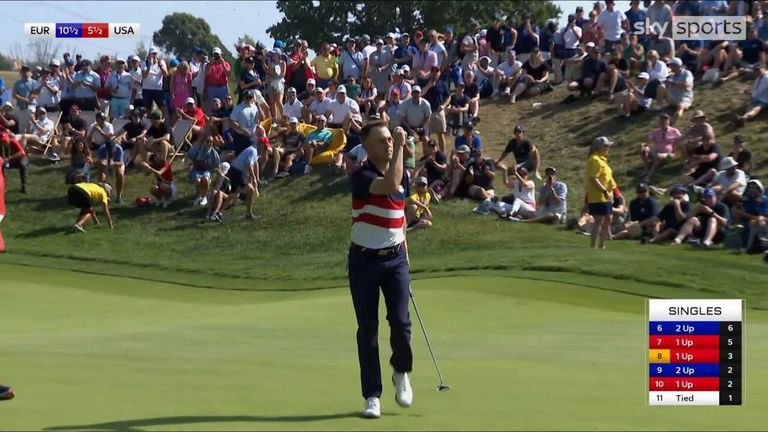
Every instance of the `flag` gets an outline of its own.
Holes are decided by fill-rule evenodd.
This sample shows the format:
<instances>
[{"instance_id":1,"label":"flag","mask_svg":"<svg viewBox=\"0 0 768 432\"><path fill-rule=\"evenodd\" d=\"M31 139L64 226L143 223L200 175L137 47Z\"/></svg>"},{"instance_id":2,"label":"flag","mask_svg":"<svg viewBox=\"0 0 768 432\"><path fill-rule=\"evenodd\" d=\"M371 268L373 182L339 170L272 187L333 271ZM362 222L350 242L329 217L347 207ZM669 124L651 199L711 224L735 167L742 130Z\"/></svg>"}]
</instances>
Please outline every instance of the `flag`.
<instances>
[{"instance_id":1,"label":"flag","mask_svg":"<svg viewBox=\"0 0 768 432\"><path fill-rule=\"evenodd\" d=\"M3 169L4 165L4 161L1 155L0 158L0 223L4 218L6 213L5 200L5 184L4 171ZM5 251L5 245L1 229L0 232L0 253Z\"/></svg>"}]
</instances>

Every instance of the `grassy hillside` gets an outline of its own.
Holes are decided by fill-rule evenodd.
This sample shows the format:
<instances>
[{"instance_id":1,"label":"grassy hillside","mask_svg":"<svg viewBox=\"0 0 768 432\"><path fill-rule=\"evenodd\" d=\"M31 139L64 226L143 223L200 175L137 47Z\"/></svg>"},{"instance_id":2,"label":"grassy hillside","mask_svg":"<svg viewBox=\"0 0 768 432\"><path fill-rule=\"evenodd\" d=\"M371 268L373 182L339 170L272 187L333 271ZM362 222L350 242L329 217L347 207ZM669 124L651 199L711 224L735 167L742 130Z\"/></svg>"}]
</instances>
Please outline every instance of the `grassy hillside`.
<instances>
[{"instance_id":1,"label":"grassy hillside","mask_svg":"<svg viewBox=\"0 0 768 432\"><path fill-rule=\"evenodd\" d=\"M127 205L116 209L116 230L88 228L86 236L63 233L73 222L75 210L66 206L63 168L34 163L29 195L19 195L17 172L9 172L8 216L3 226L9 253L1 261L49 266L230 289L308 289L339 285L345 278L345 251L349 243L349 198L346 180L320 168L311 176L274 182L265 188L256 205L259 221L242 221L243 209L238 206L221 227L202 220L203 210L190 208L191 190L182 182L185 177L177 173L181 197L168 210L138 209L131 205L133 198L146 194L152 178L132 172L127 181ZM664 247L642 246L634 242L611 242L608 252L589 252L587 239L557 226L520 226L489 217L471 215L472 202L452 201L435 206L436 228L409 236L415 277L490 272L512 275L521 272L546 272L546 277L576 278L578 274L607 276L617 282L605 288L622 290L622 281L632 279L660 287L658 292L648 294L664 296L668 288L694 289L703 296L731 294L737 285L740 294L754 300L751 306L768 305L757 289L768 284L768 273L757 257L736 256L720 251L672 250ZM653 112L627 120L617 120L615 108L602 99L560 105L565 92L562 88L536 101L544 104L535 110L531 100L522 100L515 105L483 104L479 128L486 147L495 158L511 135L514 124L525 124L529 138L542 149L544 165L557 165L570 188L569 203L572 214L577 213L583 192L583 166L588 144L596 135L608 135L618 141L610 157L620 184L633 197L634 173L640 166L637 150L646 133L657 124ZM695 107L705 110L715 128L719 143L730 143L736 132L730 122L748 98L737 94L749 84L732 82L717 89L697 86ZM767 128L764 118L741 130L755 154L759 173L766 174L766 149L759 137L764 136ZM678 171L673 166L664 172L671 175Z\"/></svg>"}]
</instances>

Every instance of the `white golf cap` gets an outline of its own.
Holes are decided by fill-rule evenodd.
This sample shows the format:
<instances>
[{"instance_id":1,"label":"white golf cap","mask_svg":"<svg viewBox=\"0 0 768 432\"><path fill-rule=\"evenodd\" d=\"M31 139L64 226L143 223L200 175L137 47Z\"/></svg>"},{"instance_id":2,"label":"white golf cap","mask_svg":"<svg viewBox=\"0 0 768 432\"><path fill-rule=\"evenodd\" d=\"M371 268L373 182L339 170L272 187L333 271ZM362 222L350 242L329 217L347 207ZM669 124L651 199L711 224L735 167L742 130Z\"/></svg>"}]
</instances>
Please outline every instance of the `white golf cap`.
<instances>
[{"instance_id":1,"label":"white golf cap","mask_svg":"<svg viewBox=\"0 0 768 432\"><path fill-rule=\"evenodd\" d=\"M678 67L683 65L683 63L681 59L677 57L675 57L670 61L670 65L677 66L679 66Z\"/></svg>"},{"instance_id":2,"label":"white golf cap","mask_svg":"<svg viewBox=\"0 0 768 432\"><path fill-rule=\"evenodd\" d=\"M128 61L138 61L140 60L138 56L134 55L130 55L128 58Z\"/></svg>"},{"instance_id":3,"label":"white golf cap","mask_svg":"<svg viewBox=\"0 0 768 432\"><path fill-rule=\"evenodd\" d=\"M423 176L416 177L415 184L422 184L427 185L428 183L428 182L427 178Z\"/></svg>"},{"instance_id":4,"label":"white golf cap","mask_svg":"<svg viewBox=\"0 0 768 432\"><path fill-rule=\"evenodd\" d=\"M403 65L401 68L401 70L406 71L410 71L410 66L408 65Z\"/></svg>"},{"instance_id":5,"label":"white golf cap","mask_svg":"<svg viewBox=\"0 0 768 432\"><path fill-rule=\"evenodd\" d=\"M311 78L307 80L306 84L311 84L316 85L316 83L315 79L311 79Z\"/></svg>"},{"instance_id":6,"label":"white golf cap","mask_svg":"<svg viewBox=\"0 0 768 432\"><path fill-rule=\"evenodd\" d=\"M289 94L293 93L293 94L297 93L297 91L294 87L290 87L289 89L288 87L287 93Z\"/></svg>"},{"instance_id":7,"label":"white golf cap","mask_svg":"<svg viewBox=\"0 0 768 432\"><path fill-rule=\"evenodd\" d=\"M723 158L720 164L720 169L723 170L727 170L731 168L737 167L739 165L737 161L732 157L728 156L728 157Z\"/></svg>"},{"instance_id":8,"label":"white golf cap","mask_svg":"<svg viewBox=\"0 0 768 432\"><path fill-rule=\"evenodd\" d=\"M195 99L192 97L188 97L185 101L186 104L191 104L189 103L193 104L195 103Z\"/></svg>"},{"instance_id":9,"label":"white golf cap","mask_svg":"<svg viewBox=\"0 0 768 432\"><path fill-rule=\"evenodd\" d=\"M421 87L418 85L416 85L412 87L412 94L413 92L417 92L421 93Z\"/></svg>"},{"instance_id":10,"label":"white golf cap","mask_svg":"<svg viewBox=\"0 0 768 432\"><path fill-rule=\"evenodd\" d=\"M594 141L594 145L597 146L612 146L614 143L606 137L604 136L598 136Z\"/></svg>"},{"instance_id":11,"label":"white golf cap","mask_svg":"<svg viewBox=\"0 0 768 432\"><path fill-rule=\"evenodd\" d=\"M35 109L38 111L40 111L44 113L47 113L47 111L44 107L40 106L39 106Z\"/></svg>"},{"instance_id":12,"label":"white golf cap","mask_svg":"<svg viewBox=\"0 0 768 432\"><path fill-rule=\"evenodd\" d=\"M121 63L125 64L126 62L126 60L122 58L117 58L115 61L115 63Z\"/></svg>"},{"instance_id":13,"label":"white golf cap","mask_svg":"<svg viewBox=\"0 0 768 432\"><path fill-rule=\"evenodd\" d=\"M297 118L295 117L290 117L289 122L287 123L292 124L298 124L299 122Z\"/></svg>"},{"instance_id":14,"label":"white golf cap","mask_svg":"<svg viewBox=\"0 0 768 432\"><path fill-rule=\"evenodd\" d=\"M220 54L221 56L222 52L221 49L218 47L214 47L212 51L213 54Z\"/></svg>"},{"instance_id":15,"label":"white golf cap","mask_svg":"<svg viewBox=\"0 0 768 432\"><path fill-rule=\"evenodd\" d=\"M596 47L595 43L591 42L590 42L586 44L586 48L594 48Z\"/></svg>"},{"instance_id":16,"label":"white golf cap","mask_svg":"<svg viewBox=\"0 0 768 432\"><path fill-rule=\"evenodd\" d=\"M341 93L346 94L347 92L347 90L345 86L339 86L337 90L337 94Z\"/></svg>"},{"instance_id":17,"label":"white golf cap","mask_svg":"<svg viewBox=\"0 0 768 432\"><path fill-rule=\"evenodd\" d=\"M222 175L224 175L229 171L230 167L230 163L228 162L222 162L220 165L220 170Z\"/></svg>"},{"instance_id":18,"label":"white golf cap","mask_svg":"<svg viewBox=\"0 0 768 432\"><path fill-rule=\"evenodd\" d=\"M148 52L149 54L158 53L157 49L155 47L151 47Z\"/></svg>"},{"instance_id":19,"label":"white golf cap","mask_svg":"<svg viewBox=\"0 0 768 432\"><path fill-rule=\"evenodd\" d=\"M51 60L49 65L52 66L60 66L60 61L58 59L54 59L52 60Z\"/></svg>"},{"instance_id":20,"label":"white golf cap","mask_svg":"<svg viewBox=\"0 0 768 432\"><path fill-rule=\"evenodd\" d=\"M649 79L649 74L646 72L642 72L638 74L637 78L642 79Z\"/></svg>"}]
</instances>

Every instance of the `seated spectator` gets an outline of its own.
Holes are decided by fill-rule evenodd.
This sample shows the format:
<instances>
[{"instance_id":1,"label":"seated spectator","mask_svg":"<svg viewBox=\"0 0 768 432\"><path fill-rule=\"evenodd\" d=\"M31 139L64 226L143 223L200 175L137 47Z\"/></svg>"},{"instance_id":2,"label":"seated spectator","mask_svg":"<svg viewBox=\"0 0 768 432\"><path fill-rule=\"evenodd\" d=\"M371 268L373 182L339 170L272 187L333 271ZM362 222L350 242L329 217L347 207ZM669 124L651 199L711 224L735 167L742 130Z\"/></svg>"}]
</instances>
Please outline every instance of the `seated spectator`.
<instances>
[{"instance_id":1,"label":"seated spectator","mask_svg":"<svg viewBox=\"0 0 768 432\"><path fill-rule=\"evenodd\" d=\"M514 129L515 136L508 142L504 150L500 156L496 161L497 166L504 166L503 162L508 155L512 154L514 158L514 167L525 167L528 172L533 172L536 179L541 179L539 172L540 156L537 147L530 142L524 135L524 128L520 125L516 125Z\"/></svg>"},{"instance_id":2,"label":"seated spectator","mask_svg":"<svg viewBox=\"0 0 768 432\"><path fill-rule=\"evenodd\" d=\"M667 78L663 85L657 88L660 93L660 97L664 98L670 106L674 107L675 111L672 120L673 125L693 103L694 93L693 94L694 79L693 74L684 67L681 59L676 57L671 60L670 65L671 73Z\"/></svg>"},{"instance_id":3,"label":"seated spectator","mask_svg":"<svg viewBox=\"0 0 768 432\"><path fill-rule=\"evenodd\" d=\"M678 142L685 143L684 147L680 149L685 157L692 155L694 150L706 136L710 136L714 142L716 139L714 129L707 121L706 116L702 110L694 110L692 117L692 124L683 134L683 135Z\"/></svg>"},{"instance_id":4,"label":"seated spectator","mask_svg":"<svg viewBox=\"0 0 768 432\"><path fill-rule=\"evenodd\" d=\"M124 151L130 151L131 155L126 158L128 161L128 167L130 168L138 154L138 152L133 150L134 148L138 149L138 142L143 141L145 138L147 131L142 122L142 114L137 110L132 110L130 116L130 121L123 126L123 128L115 133L115 141L120 144Z\"/></svg>"},{"instance_id":5,"label":"seated spectator","mask_svg":"<svg viewBox=\"0 0 768 432\"><path fill-rule=\"evenodd\" d=\"M190 168L188 179L189 184L195 187L196 197L192 205L204 207L209 203L207 199L211 180L212 172L219 167L221 162L219 154L213 146L213 139L210 137L202 137L187 153L185 159Z\"/></svg>"},{"instance_id":6,"label":"seated spectator","mask_svg":"<svg viewBox=\"0 0 768 432\"><path fill-rule=\"evenodd\" d=\"M746 122L756 117L764 110L768 108L768 71L766 68L765 64L761 64L758 70L758 76L751 92L751 99L748 110L745 114L737 117L737 124L740 126L744 126ZM745 89L745 93L749 92Z\"/></svg>"},{"instance_id":7,"label":"seated spectator","mask_svg":"<svg viewBox=\"0 0 768 432\"><path fill-rule=\"evenodd\" d=\"M85 140L83 137L78 137L72 141L70 157L70 164L65 179L65 184L75 184L90 181L90 170L93 165L93 161L91 153Z\"/></svg>"},{"instance_id":8,"label":"seated spectator","mask_svg":"<svg viewBox=\"0 0 768 432\"><path fill-rule=\"evenodd\" d=\"M645 57L645 50L643 45L639 41L638 35L634 33L630 33L628 36L628 44L624 46L624 58L629 63L630 73L635 75L643 71L646 60Z\"/></svg>"},{"instance_id":9,"label":"seated spectator","mask_svg":"<svg viewBox=\"0 0 768 432\"><path fill-rule=\"evenodd\" d=\"M530 58L522 66L524 73L518 81L511 96L510 102L514 104L518 96L524 95L528 97L534 97L540 94L552 90L549 81L549 65L544 59L540 50L538 47L533 47Z\"/></svg>"},{"instance_id":10,"label":"seated spectator","mask_svg":"<svg viewBox=\"0 0 768 432\"><path fill-rule=\"evenodd\" d=\"M466 86L463 81L457 85L455 93L450 98L449 103L445 110L446 114L447 125L451 128L452 135L457 136L461 127L466 123L472 121L469 115L470 98L465 93Z\"/></svg>"},{"instance_id":11,"label":"seated spectator","mask_svg":"<svg viewBox=\"0 0 768 432\"><path fill-rule=\"evenodd\" d=\"M754 76L756 72L765 61L765 42L761 40L757 37L757 30L755 26L750 26L748 30L746 39L737 42L737 45L730 49L725 65L724 70L727 75L718 80L718 84L737 79L737 78Z\"/></svg>"},{"instance_id":12,"label":"seated spectator","mask_svg":"<svg viewBox=\"0 0 768 432\"><path fill-rule=\"evenodd\" d=\"M14 110L13 106L10 101L9 101L2 104L0 108L0 129L4 129L7 130L14 135L19 135L22 131L19 130L19 124L17 116L14 114Z\"/></svg>"},{"instance_id":13,"label":"seated spectator","mask_svg":"<svg viewBox=\"0 0 768 432\"><path fill-rule=\"evenodd\" d=\"M164 160L168 161L172 154L173 147L172 142L171 131L164 121L160 111L153 111L149 116L151 125L147 130L147 132L143 139L139 138L136 139L137 156L141 156L143 161L148 161L149 153L157 154Z\"/></svg>"},{"instance_id":14,"label":"seated spectator","mask_svg":"<svg viewBox=\"0 0 768 432\"><path fill-rule=\"evenodd\" d=\"M305 89L300 91L297 96L298 100L301 101L304 109L304 111L308 110L309 105L312 101L314 97L314 92L317 87L316 80L311 78L306 81Z\"/></svg>"},{"instance_id":15,"label":"seated spectator","mask_svg":"<svg viewBox=\"0 0 768 432\"><path fill-rule=\"evenodd\" d=\"M306 163L304 175L312 172L311 161L315 154L323 153L329 149L332 141L332 131L326 127L326 120L325 116L321 115L316 117L316 129L310 132L307 136L304 144L299 147L299 153Z\"/></svg>"},{"instance_id":16,"label":"seated spectator","mask_svg":"<svg viewBox=\"0 0 768 432\"><path fill-rule=\"evenodd\" d=\"M516 54L514 50L511 49L507 51L506 57L506 61L500 64L496 68L495 83L494 88L496 89L494 93L497 97L502 94L505 98L509 98L510 103L514 103L512 96L512 90L516 88L518 82L524 75L522 66L523 66L522 62L517 61Z\"/></svg>"},{"instance_id":17,"label":"seated spectator","mask_svg":"<svg viewBox=\"0 0 768 432\"><path fill-rule=\"evenodd\" d=\"M283 170L278 173L279 162L275 164L275 178L281 178L289 176L294 159L305 141L305 137L298 129L299 120L295 117L291 117L288 123L288 129L280 135L282 145L273 146L277 150L277 155L283 162Z\"/></svg>"},{"instance_id":18,"label":"seated spectator","mask_svg":"<svg viewBox=\"0 0 768 432\"><path fill-rule=\"evenodd\" d=\"M242 103L244 92L252 89L255 90L263 87L262 77L256 69L255 70L256 60L252 57L246 57L243 61L243 69L238 80L238 104Z\"/></svg>"},{"instance_id":19,"label":"seated spectator","mask_svg":"<svg viewBox=\"0 0 768 432\"><path fill-rule=\"evenodd\" d=\"M298 98L296 89L292 87L289 87L286 93L286 100L283 106L283 118L279 120L286 122L293 117L298 118L302 117L303 108L303 104Z\"/></svg>"},{"instance_id":20,"label":"seated spectator","mask_svg":"<svg viewBox=\"0 0 768 432\"><path fill-rule=\"evenodd\" d=\"M167 208L175 197L177 193L176 185L174 181L172 168L170 164L162 159L156 154L152 154L149 159L148 168L155 176L155 180L153 185L150 189L150 193L155 199L155 205L159 207Z\"/></svg>"},{"instance_id":21,"label":"seated spectator","mask_svg":"<svg viewBox=\"0 0 768 432\"><path fill-rule=\"evenodd\" d=\"M754 253L762 251L757 241L758 236L768 234L768 197L765 193L765 188L760 180L752 179L748 183L741 201L732 209L733 219L733 223L738 223L743 225L745 229L744 236L744 245L748 253Z\"/></svg>"},{"instance_id":22,"label":"seated spectator","mask_svg":"<svg viewBox=\"0 0 768 432\"><path fill-rule=\"evenodd\" d=\"M417 164L417 170L414 176L426 176L431 191L436 202L439 202L441 193L445 187L447 176L447 171L448 167L446 155L439 149L435 140L430 139L426 141L422 141L422 157Z\"/></svg>"},{"instance_id":23,"label":"seated spectator","mask_svg":"<svg viewBox=\"0 0 768 432\"><path fill-rule=\"evenodd\" d=\"M211 197L209 201L209 209L206 214L206 220L221 223L224 210L234 206L239 197L238 194L233 194L232 189L231 182L228 176L231 164L228 162L222 162L216 171L212 189Z\"/></svg>"},{"instance_id":24,"label":"seated spectator","mask_svg":"<svg viewBox=\"0 0 768 432\"><path fill-rule=\"evenodd\" d=\"M704 73L700 79L704 82L718 82L722 74L722 70L728 58L728 52L731 46L728 41L718 40L710 41L708 46L703 47L700 52L699 59L700 70Z\"/></svg>"},{"instance_id":25,"label":"seated spectator","mask_svg":"<svg viewBox=\"0 0 768 432\"><path fill-rule=\"evenodd\" d=\"M322 115L324 116L330 105L332 100L325 96L323 88L319 87L315 89L314 94L315 96L309 106L309 115L303 120L309 124L313 124L316 122L315 117Z\"/></svg>"},{"instance_id":26,"label":"seated spectator","mask_svg":"<svg viewBox=\"0 0 768 432\"><path fill-rule=\"evenodd\" d=\"M361 114L366 117L376 113L378 108L378 92L371 79L367 76L362 78L361 83L361 88L357 96L356 100L360 108Z\"/></svg>"},{"instance_id":27,"label":"seated spectator","mask_svg":"<svg viewBox=\"0 0 768 432\"><path fill-rule=\"evenodd\" d=\"M394 72L393 77L393 81L392 85L388 88L388 98L391 98L391 94L396 90L398 91L399 99L401 102L406 100L410 98L412 88L411 84L405 81L403 69L399 69Z\"/></svg>"},{"instance_id":28,"label":"seated spectator","mask_svg":"<svg viewBox=\"0 0 768 432\"><path fill-rule=\"evenodd\" d=\"M463 72L463 81L466 85L465 91L470 98L486 98L492 96L496 88L494 87L496 71L491 64L490 57L482 57L476 66L476 73L471 70L467 70Z\"/></svg>"},{"instance_id":29,"label":"seated spectator","mask_svg":"<svg viewBox=\"0 0 768 432\"><path fill-rule=\"evenodd\" d=\"M15 82L13 86L13 97L19 110L26 110L31 107L35 107L37 95L38 94L36 90L39 88L39 84L32 77L32 72L28 66L22 65L19 72L20 79Z\"/></svg>"},{"instance_id":30,"label":"seated spectator","mask_svg":"<svg viewBox=\"0 0 768 432\"><path fill-rule=\"evenodd\" d=\"M688 172L674 182L686 185L703 186L711 182L717 174L717 169L720 162L720 150L718 145L714 143L712 137L705 136L700 145L695 148L692 155L686 162L683 169Z\"/></svg>"},{"instance_id":31,"label":"seated spectator","mask_svg":"<svg viewBox=\"0 0 768 432\"><path fill-rule=\"evenodd\" d=\"M465 185L464 196L470 198L482 201L481 207L485 208L482 214L487 214L492 204L491 199L495 196L495 192L493 182L495 175L496 168L493 160L485 158L481 151L472 151L470 154L471 157L467 164L463 179Z\"/></svg>"},{"instance_id":32,"label":"seated spectator","mask_svg":"<svg viewBox=\"0 0 768 432\"><path fill-rule=\"evenodd\" d=\"M680 131L670 125L671 122L668 114L662 112L659 115L659 128L652 130L647 137L647 141L641 144L641 156L644 166L644 170L641 176L644 182L650 182L657 168L664 165L668 160L676 158L678 155L676 144L678 140L682 135Z\"/></svg>"},{"instance_id":33,"label":"seated spectator","mask_svg":"<svg viewBox=\"0 0 768 432\"><path fill-rule=\"evenodd\" d=\"M717 200L717 193L713 190L708 188L703 191L701 204L695 207L689 214L688 218L681 228L679 232L670 245L679 245L690 236L696 236L695 244L699 244L703 247L707 248L711 247L713 243L719 243L723 241L725 237L725 231L730 223L730 212L727 206L723 203Z\"/></svg>"},{"instance_id":34,"label":"seated spectator","mask_svg":"<svg viewBox=\"0 0 768 432\"><path fill-rule=\"evenodd\" d=\"M433 217L432 213L429 207L431 196L428 190L426 177L421 176L416 178L415 183L414 193L410 195L407 201L407 206L405 210L406 217L407 231L413 230L430 228L433 225L431 221Z\"/></svg>"},{"instance_id":35,"label":"seated spectator","mask_svg":"<svg viewBox=\"0 0 768 432\"><path fill-rule=\"evenodd\" d=\"M100 176L98 183L80 183L70 186L67 195L68 203L81 210L80 211L73 226L73 231L85 233L83 226L93 218L96 225L100 224L93 207L101 205L110 229L114 227L109 207L109 200L112 193L112 188L106 182L106 176L103 172Z\"/></svg>"},{"instance_id":36,"label":"seated spectator","mask_svg":"<svg viewBox=\"0 0 768 432\"><path fill-rule=\"evenodd\" d=\"M617 103L623 103L623 98L616 99L614 95L626 95L628 92L627 80L629 79L629 64L624 57L623 47L617 43L614 45L612 50L608 56L608 61L607 72L604 76L605 82L601 85L608 90L609 98L612 103L615 99Z\"/></svg>"},{"instance_id":37,"label":"seated spectator","mask_svg":"<svg viewBox=\"0 0 768 432\"><path fill-rule=\"evenodd\" d=\"M28 131L19 136L19 141L26 152L30 149L36 150L42 152L44 147L55 131L54 130L54 122L47 117L46 109L41 106L36 108L34 115L30 119Z\"/></svg>"},{"instance_id":38,"label":"seated spectator","mask_svg":"<svg viewBox=\"0 0 768 432\"><path fill-rule=\"evenodd\" d=\"M625 96L620 94L618 99L621 104L621 112L627 119L633 114L641 113L649 109L654 99L646 96L646 92L649 76L647 72L640 72L637 77L637 83L627 79L626 82L628 90Z\"/></svg>"},{"instance_id":39,"label":"seated spectator","mask_svg":"<svg viewBox=\"0 0 768 432\"><path fill-rule=\"evenodd\" d=\"M450 163L447 168L445 178L448 182L446 186L440 188L439 199L457 196L465 196L467 185L464 181L464 177L467 167L473 161L470 157L470 148L466 144L456 149L454 154L451 155ZM439 184L434 185L439 187Z\"/></svg>"},{"instance_id":40,"label":"seated spectator","mask_svg":"<svg viewBox=\"0 0 768 432\"><path fill-rule=\"evenodd\" d=\"M731 207L740 201L746 187L747 178L744 172L738 168L738 164L734 158L730 157L724 157L720 163L720 172L714 178L710 186L717 194L719 199L727 205Z\"/></svg>"},{"instance_id":41,"label":"seated spectator","mask_svg":"<svg viewBox=\"0 0 768 432\"><path fill-rule=\"evenodd\" d=\"M429 135L427 125L432 113L429 102L421 97L421 87L417 85L411 89L412 97L400 103L398 113L401 121L400 125L403 127L410 137L417 138L423 135Z\"/></svg>"},{"instance_id":42,"label":"seated spectator","mask_svg":"<svg viewBox=\"0 0 768 432\"><path fill-rule=\"evenodd\" d=\"M654 237L658 232L658 216L660 212L660 207L658 201L651 195L647 184L641 182L636 189L637 197L630 201L629 205L628 222L624 223L620 230L614 232L614 239L636 239L641 238L645 240Z\"/></svg>"},{"instance_id":43,"label":"seated spectator","mask_svg":"<svg viewBox=\"0 0 768 432\"><path fill-rule=\"evenodd\" d=\"M509 187L510 194L497 201L493 209L501 218L516 219L528 219L536 217L536 195L535 182L529 178L528 172L526 168L522 166L512 170L512 174L508 174L509 170L505 167L498 167L502 174L504 183Z\"/></svg>"},{"instance_id":44,"label":"seated spectator","mask_svg":"<svg viewBox=\"0 0 768 432\"><path fill-rule=\"evenodd\" d=\"M341 129L348 134L354 122L360 119L360 108L357 103L352 98L348 97L346 87L340 86L336 94L336 99L329 104L325 113L328 123L328 128L334 128Z\"/></svg>"},{"instance_id":45,"label":"seated spectator","mask_svg":"<svg viewBox=\"0 0 768 432\"><path fill-rule=\"evenodd\" d=\"M686 187L682 185L674 185L669 189L670 199L669 203L664 206L658 216L658 220L659 224L658 233L647 242L659 244L671 239L678 235L678 233L687 219L687 215L690 210L690 204L687 199Z\"/></svg>"},{"instance_id":46,"label":"seated spectator","mask_svg":"<svg viewBox=\"0 0 768 432\"><path fill-rule=\"evenodd\" d=\"M176 119L184 119L194 122L191 130L194 141L199 135L206 124L206 115L200 107L196 106L194 97L188 97L185 101L185 103L183 107L176 108Z\"/></svg>"},{"instance_id":47,"label":"seated spectator","mask_svg":"<svg viewBox=\"0 0 768 432\"><path fill-rule=\"evenodd\" d=\"M347 79L342 86L346 89L347 95L350 99L355 100L361 88L360 84L357 83L355 76L349 75ZM337 92L338 94L338 89Z\"/></svg>"},{"instance_id":48,"label":"seated spectator","mask_svg":"<svg viewBox=\"0 0 768 432\"><path fill-rule=\"evenodd\" d=\"M581 68L581 74L579 78L568 84L568 90L574 92L578 91L581 96L586 95L590 95L598 93L602 90L602 85L607 75L607 66L600 58L600 48L593 43L587 43L586 48L588 56L583 60Z\"/></svg>"},{"instance_id":49,"label":"seated spectator","mask_svg":"<svg viewBox=\"0 0 768 432\"><path fill-rule=\"evenodd\" d=\"M213 125L214 127L213 131L218 135L225 136L224 132L225 128L224 125L229 118L233 110L233 99L231 95L228 95L223 103L220 98L213 98L211 104L211 108L207 122Z\"/></svg>"},{"instance_id":50,"label":"seated spectator","mask_svg":"<svg viewBox=\"0 0 768 432\"><path fill-rule=\"evenodd\" d=\"M479 120L478 116L479 104L480 97L489 97L492 91L492 80L482 79L475 79L475 74L471 71L466 71L464 74L464 79L462 83L465 84L464 93L469 99L468 117L474 120L475 124ZM481 85L483 89L481 91Z\"/></svg>"},{"instance_id":51,"label":"seated spectator","mask_svg":"<svg viewBox=\"0 0 768 432\"><path fill-rule=\"evenodd\" d=\"M567 214L567 195L568 189L566 184L557 178L557 170L553 167L547 167L545 170L545 183L540 187L537 206L537 215L529 219L523 219L522 222L535 223L546 223L555 224L564 222Z\"/></svg>"},{"instance_id":52,"label":"seated spectator","mask_svg":"<svg viewBox=\"0 0 768 432\"><path fill-rule=\"evenodd\" d=\"M675 47L673 39L671 38L659 35L655 28L651 27L651 38L648 44L648 52L653 51L657 53L660 61L667 63L672 59L675 52Z\"/></svg>"},{"instance_id":53,"label":"seated spectator","mask_svg":"<svg viewBox=\"0 0 768 432\"><path fill-rule=\"evenodd\" d=\"M734 144L732 150L728 155L736 160L739 165L739 169L743 171L749 177L752 170L752 154L749 150L745 148L745 141L743 135L736 135L734 138Z\"/></svg>"},{"instance_id":54,"label":"seated spectator","mask_svg":"<svg viewBox=\"0 0 768 432\"><path fill-rule=\"evenodd\" d=\"M399 97L400 93L399 89L393 89L389 94L389 99L385 101L383 105L378 109L378 113L382 121L386 122L389 128L393 130L400 125L401 121L399 112L401 101Z\"/></svg>"},{"instance_id":55,"label":"seated spectator","mask_svg":"<svg viewBox=\"0 0 768 432\"><path fill-rule=\"evenodd\" d=\"M18 169L20 174L21 188L21 194L27 194L28 172L29 161L26 153L23 147L12 133L7 130L0 130L0 154L2 155L3 165L0 170L14 169Z\"/></svg>"},{"instance_id":56,"label":"seated spectator","mask_svg":"<svg viewBox=\"0 0 768 432\"><path fill-rule=\"evenodd\" d=\"M664 95L663 90L659 92L659 87L663 87L663 83L666 81L669 71L666 63L660 60L659 55L656 51L650 50L647 55L646 71L649 75L649 81L646 87L645 94L646 97L657 100L657 103L661 101Z\"/></svg>"},{"instance_id":57,"label":"seated spectator","mask_svg":"<svg viewBox=\"0 0 768 432\"><path fill-rule=\"evenodd\" d=\"M471 123L467 123L463 125L463 134L455 138L454 143L454 150L457 150L460 146L465 145L469 147L471 152L480 151L482 150L482 142L479 136L474 133L474 127Z\"/></svg>"}]
</instances>

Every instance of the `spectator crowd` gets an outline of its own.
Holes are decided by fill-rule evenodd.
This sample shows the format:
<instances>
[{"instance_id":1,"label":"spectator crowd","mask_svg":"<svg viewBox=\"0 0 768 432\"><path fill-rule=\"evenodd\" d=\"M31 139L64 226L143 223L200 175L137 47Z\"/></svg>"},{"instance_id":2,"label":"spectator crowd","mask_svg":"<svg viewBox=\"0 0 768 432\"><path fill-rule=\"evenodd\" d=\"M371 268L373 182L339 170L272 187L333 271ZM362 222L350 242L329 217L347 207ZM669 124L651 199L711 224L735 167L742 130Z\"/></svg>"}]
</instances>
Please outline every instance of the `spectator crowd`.
<instances>
[{"instance_id":1,"label":"spectator crowd","mask_svg":"<svg viewBox=\"0 0 768 432\"><path fill-rule=\"evenodd\" d=\"M753 160L744 137L736 136L730 151L721 148L703 110L688 112L695 102L695 85L704 81L719 85L736 79L753 82L748 106L732 119L737 127L755 119L768 107L768 3L756 1L631 1L629 10L619 11L613 1L597 2L587 14L580 6L562 22L524 13L521 20L495 15L485 26L470 18L456 35L452 26L436 30L345 37L343 41L312 41L317 51L310 61L310 41L236 46L237 58L231 65L218 47L172 58L151 47L145 58L102 56L97 63L66 53L45 67L22 67L0 112L0 147L7 169L19 170L22 192L27 192L29 158L37 152L54 164L66 159L70 203L82 210L74 229L82 231L94 208L111 200L122 205L128 170L146 171L155 177L154 185L136 203L168 207L178 195L175 159L184 160L186 178L195 195L192 205L207 208L206 219L221 223L226 211L245 200L245 218L254 219L254 200L263 186L284 177L310 175L314 166L328 164L340 175L349 175L367 161L359 133L366 122L379 119L408 133L403 163L414 188L406 214L409 229L430 228L434 222L432 204L459 197L478 201L473 211L523 223L566 223L568 186L548 156L526 137L525 125L516 124L502 153L490 156L476 127L483 117L480 98L512 104L550 92L561 84L571 93L563 102L605 95L621 119L654 109L658 120L638 149L637 163L643 170L635 198L627 202L610 169L611 137L596 137L586 163L584 210L574 221L579 230L592 236L592 246L604 248L608 239L635 238L650 243L690 241L705 248L722 241L753 252L766 248L768 201L763 183L752 176ZM745 41L672 40L672 19L677 16L744 16L749 24ZM680 177L656 182L661 167L675 163L683 166ZM653 195L669 195L669 202L663 207ZM499 181L509 190L497 192ZM100 185L107 199L92 184Z\"/></svg>"}]
</instances>

